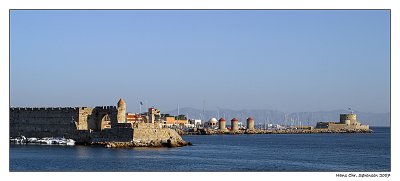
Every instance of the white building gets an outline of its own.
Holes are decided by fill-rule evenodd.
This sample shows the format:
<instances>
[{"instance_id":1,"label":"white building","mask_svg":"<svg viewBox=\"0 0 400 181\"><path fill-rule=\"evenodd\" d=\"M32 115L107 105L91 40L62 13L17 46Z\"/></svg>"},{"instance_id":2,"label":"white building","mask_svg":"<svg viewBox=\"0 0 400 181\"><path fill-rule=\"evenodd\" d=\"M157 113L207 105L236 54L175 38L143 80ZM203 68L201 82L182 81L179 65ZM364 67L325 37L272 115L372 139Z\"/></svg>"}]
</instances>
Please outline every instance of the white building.
<instances>
[{"instance_id":1,"label":"white building","mask_svg":"<svg viewBox=\"0 0 400 181\"><path fill-rule=\"evenodd\" d=\"M242 122L238 122L238 125L239 129L245 129L245 128Z\"/></svg>"},{"instance_id":2,"label":"white building","mask_svg":"<svg viewBox=\"0 0 400 181\"><path fill-rule=\"evenodd\" d=\"M192 126L193 124L193 127L200 127L202 123L202 120L198 119L190 119L189 122Z\"/></svg>"},{"instance_id":3,"label":"white building","mask_svg":"<svg viewBox=\"0 0 400 181\"><path fill-rule=\"evenodd\" d=\"M285 127L278 124L268 124L268 127L266 128L275 130L278 129L285 129Z\"/></svg>"},{"instance_id":4,"label":"white building","mask_svg":"<svg viewBox=\"0 0 400 181\"><path fill-rule=\"evenodd\" d=\"M204 127L211 128L217 128L218 126L218 120L215 118L211 118L209 121L204 123Z\"/></svg>"}]
</instances>

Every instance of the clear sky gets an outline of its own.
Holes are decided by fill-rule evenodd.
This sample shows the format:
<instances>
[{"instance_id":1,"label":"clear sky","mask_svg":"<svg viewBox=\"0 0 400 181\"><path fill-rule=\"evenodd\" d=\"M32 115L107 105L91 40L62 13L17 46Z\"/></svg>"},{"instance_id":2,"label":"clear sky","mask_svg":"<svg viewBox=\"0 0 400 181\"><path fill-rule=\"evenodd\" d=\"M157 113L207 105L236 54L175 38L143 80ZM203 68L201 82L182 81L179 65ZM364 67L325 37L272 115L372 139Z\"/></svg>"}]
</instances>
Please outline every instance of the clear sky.
<instances>
[{"instance_id":1,"label":"clear sky","mask_svg":"<svg viewBox=\"0 0 400 181\"><path fill-rule=\"evenodd\" d=\"M10 12L10 82L11 106L45 107L50 106L82 106L115 105L121 96L127 103L128 111L139 112L139 101L146 101L147 105L157 107L164 111L175 109L178 103L183 107L201 108L204 100L207 109L227 108L236 109L273 109L287 112L328 110L352 108L359 111L378 112L388 112L390 107L390 12L383 10L341 10L337 11L310 10L207 10L162 10L68 11L64 10L52 11L23 11L19 10Z\"/></svg>"}]
</instances>

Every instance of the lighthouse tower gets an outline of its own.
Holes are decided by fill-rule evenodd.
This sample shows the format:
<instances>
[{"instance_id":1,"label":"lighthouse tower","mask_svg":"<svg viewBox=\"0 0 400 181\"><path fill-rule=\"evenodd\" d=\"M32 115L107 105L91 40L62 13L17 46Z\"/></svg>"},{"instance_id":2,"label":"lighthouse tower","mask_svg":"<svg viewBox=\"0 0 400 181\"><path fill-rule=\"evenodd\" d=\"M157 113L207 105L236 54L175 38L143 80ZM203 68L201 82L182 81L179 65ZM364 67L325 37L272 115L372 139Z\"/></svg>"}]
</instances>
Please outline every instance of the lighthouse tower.
<instances>
[{"instance_id":1,"label":"lighthouse tower","mask_svg":"<svg viewBox=\"0 0 400 181\"><path fill-rule=\"evenodd\" d=\"M125 123L126 121L126 105L125 101L121 98L118 102L117 106L118 114L117 112L117 117L118 123Z\"/></svg>"}]
</instances>

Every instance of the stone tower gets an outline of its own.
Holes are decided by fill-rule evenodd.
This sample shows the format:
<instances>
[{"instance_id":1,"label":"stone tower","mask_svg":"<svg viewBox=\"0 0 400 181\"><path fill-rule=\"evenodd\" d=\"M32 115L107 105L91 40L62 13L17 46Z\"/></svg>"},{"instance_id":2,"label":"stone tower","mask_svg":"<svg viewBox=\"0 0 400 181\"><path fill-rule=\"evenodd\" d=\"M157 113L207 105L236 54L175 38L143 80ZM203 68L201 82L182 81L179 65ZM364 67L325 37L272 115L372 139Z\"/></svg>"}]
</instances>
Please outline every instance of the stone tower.
<instances>
[{"instance_id":1,"label":"stone tower","mask_svg":"<svg viewBox=\"0 0 400 181\"><path fill-rule=\"evenodd\" d=\"M117 106L118 114L117 112L117 117L118 123L125 123L126 121L126 105L125 101L121 98L118 102Z\"/></svg>"},{"instance_id":2,"label":"stone tower","mask_svg":"<svg viewBox=\"0 0 400 181\"><path fill-rule=\"evenodd\" d=\"M356 114L352 113L350 114L340 114L340 123L345 124L353 125L357 123L357 119Z\"/></svg>"},{"instance_id":3,"label":"stone tower","mask_svg":"<svg viewBox=\"0 0 400 181\"><path fill-rule=\"evenodd\" d=\"M251 117L250 116L247 120L247 129L250 130L254 130L254 119Z\"/></svg>"},{"instance_id":4,"label":"stone tower","mask_svg":"<svg viewBox=\"0 0 400 181\"><path fill-rule=\"evenodd\" d=\"M238 123L238 119L237 118L233 118L231 121L231 131L238 131L239 130Z\"/></svg>"},{"instance_id":5,"label":"stone tower","mask_svg":"<svg viewBox=\"0 0 400 181\"><path fill-rule=\"evenodd\" d=\"M219 130L223 131L226 130L226 120L224 118L220 118L219 121Z\"/></svg>"}]
</instances>

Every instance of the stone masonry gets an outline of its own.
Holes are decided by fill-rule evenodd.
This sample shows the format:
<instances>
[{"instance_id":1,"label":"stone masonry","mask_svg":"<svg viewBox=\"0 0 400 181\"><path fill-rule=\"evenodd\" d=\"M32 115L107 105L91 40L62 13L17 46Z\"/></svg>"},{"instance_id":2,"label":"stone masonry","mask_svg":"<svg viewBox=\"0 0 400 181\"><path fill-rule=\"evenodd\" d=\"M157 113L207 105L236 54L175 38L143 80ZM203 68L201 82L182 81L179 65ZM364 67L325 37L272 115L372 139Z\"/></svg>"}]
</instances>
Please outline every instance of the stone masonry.
<instances>
[{"instance_id":1,"label":"stone masonry","mask_svg":"<svg viewBox=\"0 0 400 181\"><path fill-rule=\"evenodd\" d=\"M14 137L22 135L29 137L36 137L40 138L47 137L60 137L71 138L80 143L117 142L164 142L173 140L179 142L183 141L181 137L175 131L168 128L163 128L157 123L126 123L125 113L126 113L126 103L121 99L118 103L118 107L114 106L100 106L93 108L88 107L48 108L10 108L10 137Z\"/></svg>"}]
</instances>

